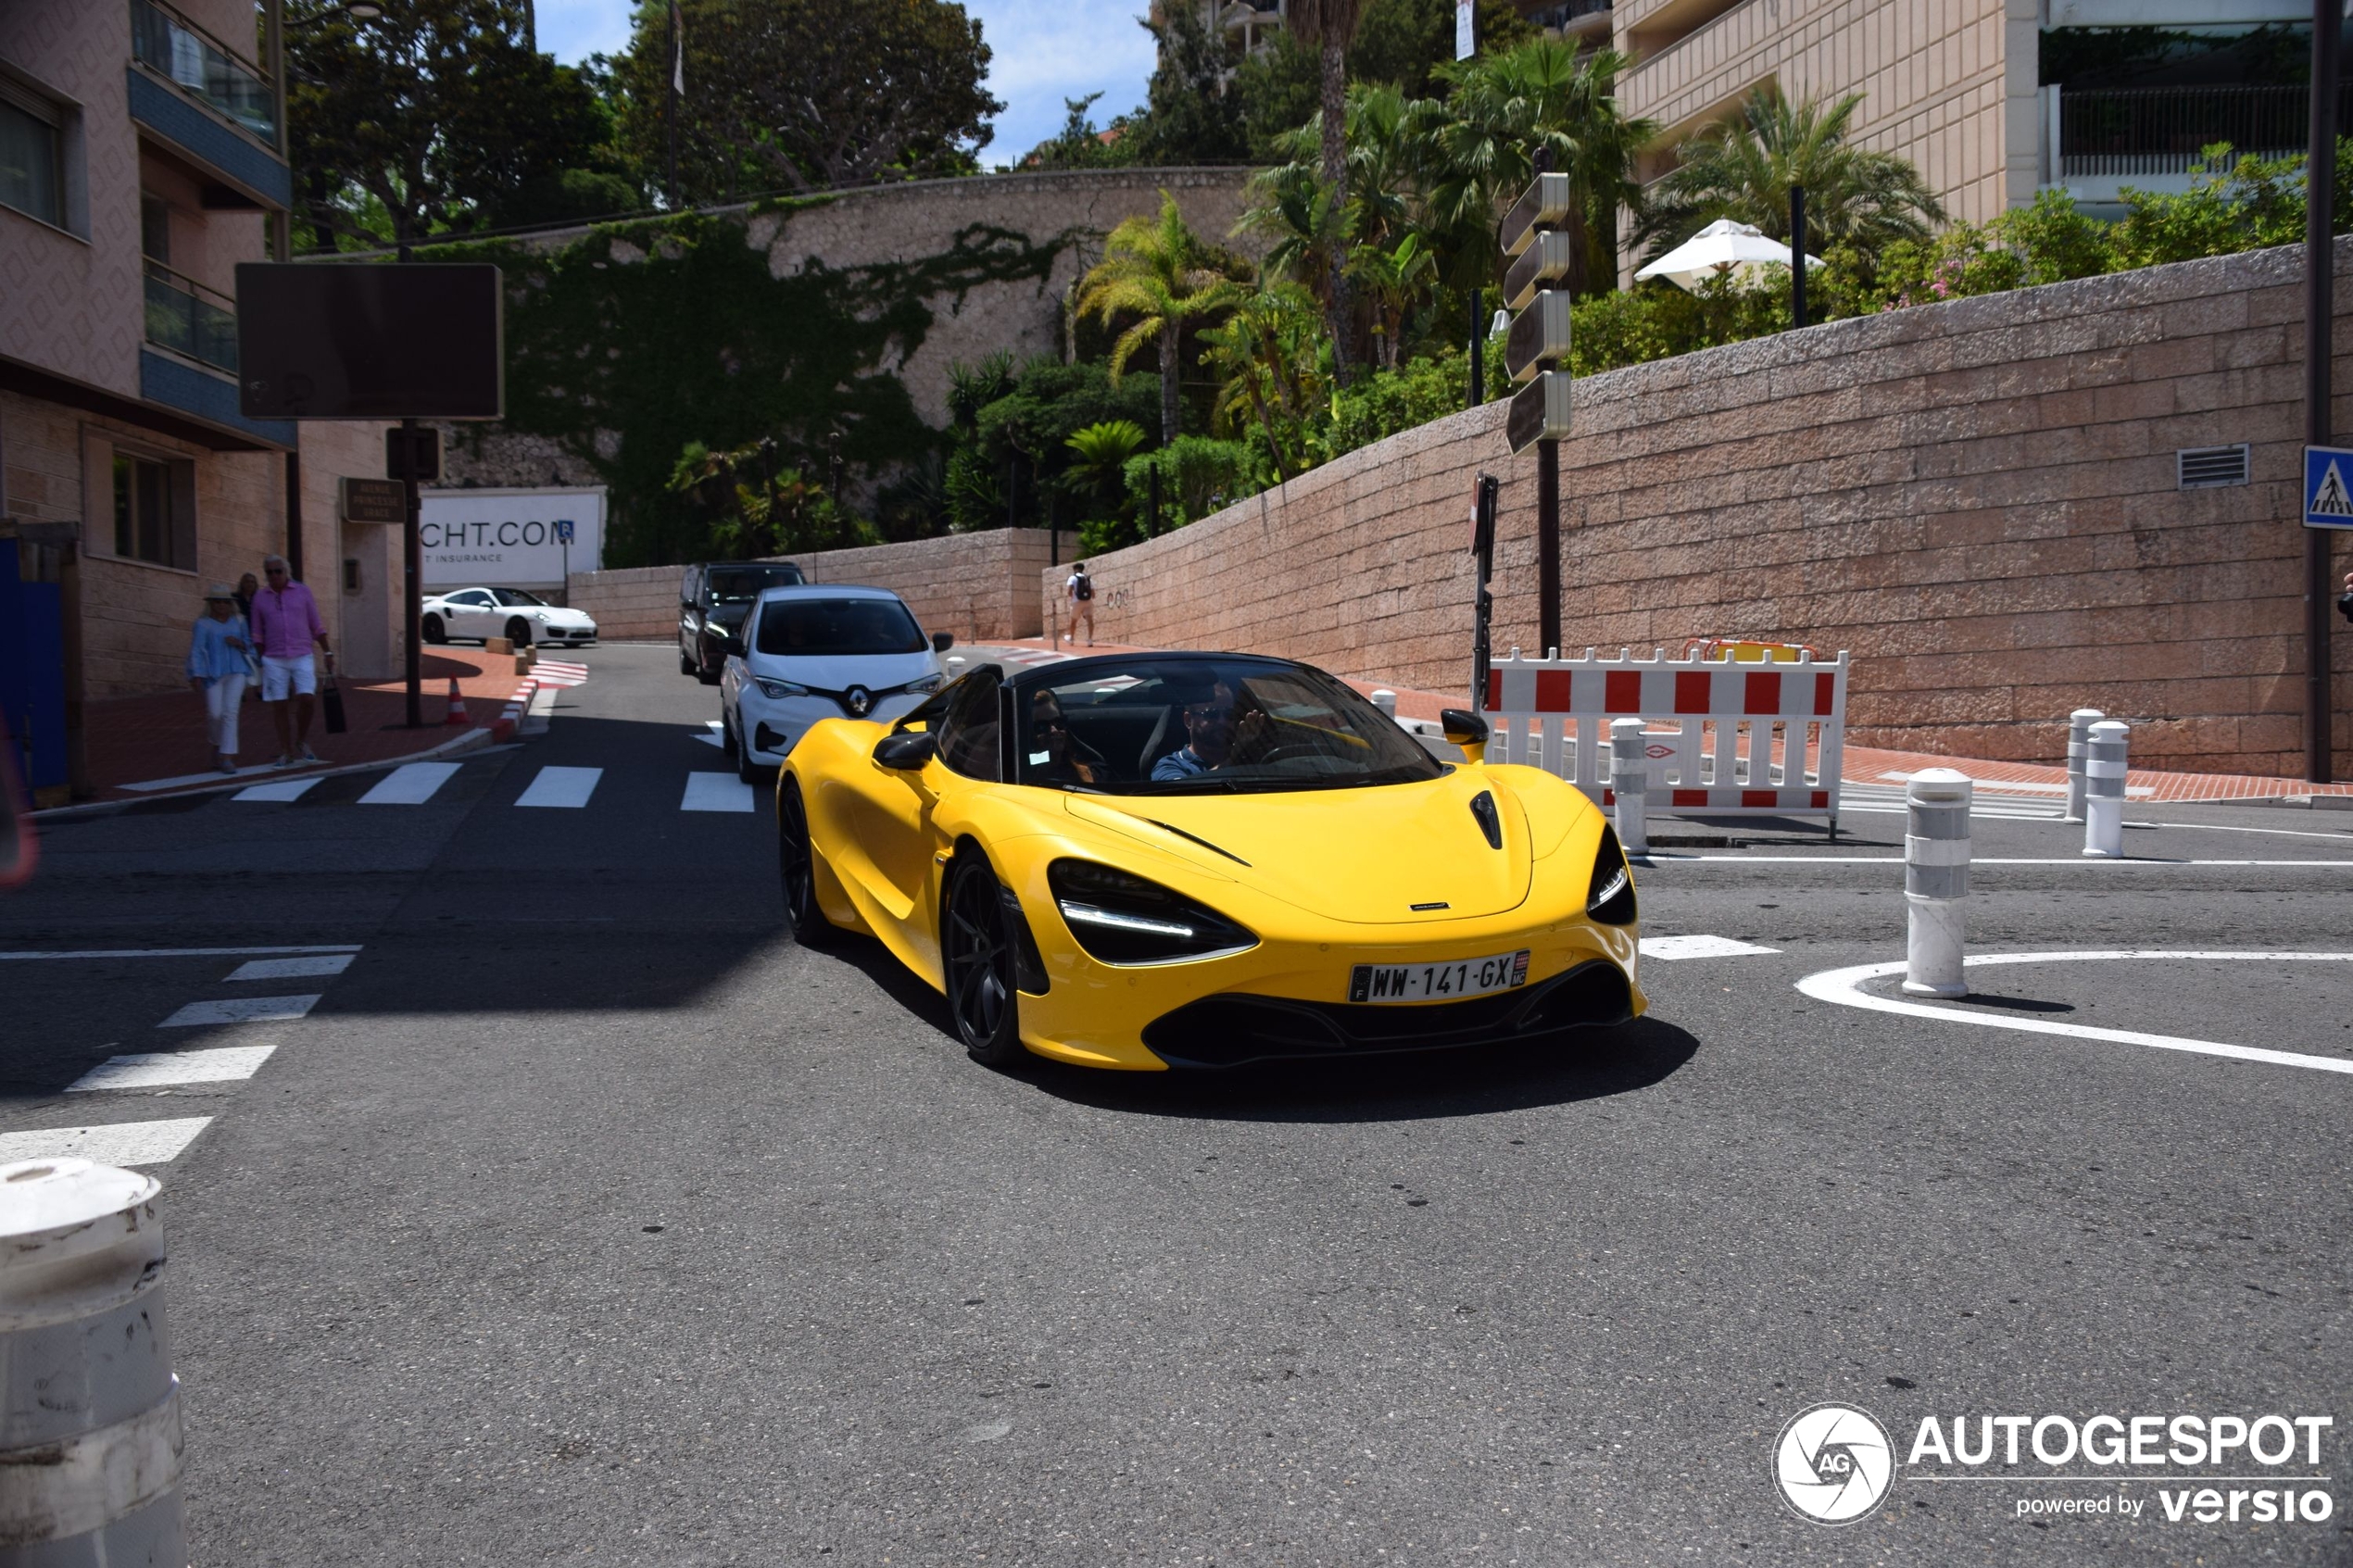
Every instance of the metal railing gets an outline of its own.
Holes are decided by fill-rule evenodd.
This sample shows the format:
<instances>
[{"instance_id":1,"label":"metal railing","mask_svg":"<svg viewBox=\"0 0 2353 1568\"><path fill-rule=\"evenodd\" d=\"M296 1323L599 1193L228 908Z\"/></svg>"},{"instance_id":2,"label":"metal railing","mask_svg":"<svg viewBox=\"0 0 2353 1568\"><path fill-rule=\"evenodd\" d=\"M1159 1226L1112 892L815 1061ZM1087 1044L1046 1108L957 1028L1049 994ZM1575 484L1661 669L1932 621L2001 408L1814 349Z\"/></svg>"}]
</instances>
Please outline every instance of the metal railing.
<instances>
[{"instance_id":1,"label":"metal railing","mask_svg":"<svg viewBox=\"0 0 2353 1568\"><path fill-rule=\"evenodd\" d=\"M177 13L153 0L130 0L134 58L180 86L186 94L226 116L257 137L274 145L277 129L273 95L268 78L235 57L221 44Z\"/></svg>"},{"instance_id":2,"label":"metal railing","mask_svg":"<svg viewBox=\"0 0 2353 1568\"><path fill-rule=\"evenodd\" d=\"M2058 170L2059 178L2176 174L2188 171L2208 145L2226 142L2238 153L2277 157L2304 152L2308 138L2309 88L2292 86L2212 86L2071 91L2058 92ZM2336 114L2340 132L2348 125L2348 107L2353 107L2353 82L2340 90Z\"/></svg>"},{"instance_id":3,"label":"metal railing","mask_svg":"<svg viewBox=\"0 0 2353 1568\"><path fill-rule=\"evenodd\" d=\"M237 332L233 300L151 259L144 264L145 341L232 374L238 370Z\"/></svg>"}]
</instances>

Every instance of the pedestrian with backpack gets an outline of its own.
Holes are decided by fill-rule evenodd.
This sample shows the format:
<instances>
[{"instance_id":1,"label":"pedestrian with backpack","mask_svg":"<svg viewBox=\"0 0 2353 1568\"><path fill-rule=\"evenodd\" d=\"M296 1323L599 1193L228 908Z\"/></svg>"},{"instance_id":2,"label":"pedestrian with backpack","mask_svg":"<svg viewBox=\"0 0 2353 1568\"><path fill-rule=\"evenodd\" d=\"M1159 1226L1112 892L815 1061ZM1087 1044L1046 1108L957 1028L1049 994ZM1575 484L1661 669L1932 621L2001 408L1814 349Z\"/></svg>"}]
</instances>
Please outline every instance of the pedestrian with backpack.
<instances>
[{"instance_id":1,"label":"pedestrian with backpack","mask_svg":"<svg viewBox=\"0 0 2353 1568\"><path fill-rule=\"evenodd\" d=\"M1085 561L1075 562L1073 572L1066 582L1065 590L1071 612L1069 640L1076 644L1080 620L1084 619L1088 646L1094 646L1095 632L1092 612L1093 586Z\"/></svg>"}]
</instances>

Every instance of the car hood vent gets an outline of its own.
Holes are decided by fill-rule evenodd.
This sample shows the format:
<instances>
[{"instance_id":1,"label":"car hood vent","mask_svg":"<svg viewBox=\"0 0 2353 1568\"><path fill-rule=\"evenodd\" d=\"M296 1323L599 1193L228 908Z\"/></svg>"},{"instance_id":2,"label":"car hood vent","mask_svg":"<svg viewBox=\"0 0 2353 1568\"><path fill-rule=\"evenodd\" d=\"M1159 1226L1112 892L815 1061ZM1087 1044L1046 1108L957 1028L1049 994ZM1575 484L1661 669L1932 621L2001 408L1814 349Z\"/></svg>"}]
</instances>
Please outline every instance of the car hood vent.
<instances>
[{"instance_id":1,"label":"car hood vent","mask_svg":"<svg viewBox=\"0 0 2353 1568\"><path fill-rule=\"evenodd\" d=\"M1497 808L1491 792L1482 791L1470 801L1470 811L1479 826L1491 847L1501 850L1503 845L1503 833Z\"/></svg>"}]
</instances>

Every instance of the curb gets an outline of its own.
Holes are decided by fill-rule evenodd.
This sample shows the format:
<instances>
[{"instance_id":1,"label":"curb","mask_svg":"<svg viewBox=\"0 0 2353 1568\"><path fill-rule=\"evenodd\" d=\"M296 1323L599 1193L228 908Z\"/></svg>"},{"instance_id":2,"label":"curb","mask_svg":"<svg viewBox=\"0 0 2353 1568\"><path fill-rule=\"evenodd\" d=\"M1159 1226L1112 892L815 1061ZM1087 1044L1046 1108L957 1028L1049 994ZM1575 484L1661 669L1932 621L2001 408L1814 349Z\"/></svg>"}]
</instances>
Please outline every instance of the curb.
<instances>
[{"instance_id":1,"label":"curb","mask_svg":"<svg viewBox=\"0 0 2353 1568\"><path fill-rule=\"evenodd\" d=\"M510 697L500 719L486 726L476 726L457 736L420 752L329 768L316 772L278 771L272 776L279 779L294 777L321 779L448 757L512 740L518 732L513 717L517 701L527 704L536 681L525 681ZM254 778L242 779L151 794L134 798L93 801L28 812L31 822L60 821L111 813L140 804L143 800L173 799L238 791L263 781Z\"/></svg>"}]
</instances>

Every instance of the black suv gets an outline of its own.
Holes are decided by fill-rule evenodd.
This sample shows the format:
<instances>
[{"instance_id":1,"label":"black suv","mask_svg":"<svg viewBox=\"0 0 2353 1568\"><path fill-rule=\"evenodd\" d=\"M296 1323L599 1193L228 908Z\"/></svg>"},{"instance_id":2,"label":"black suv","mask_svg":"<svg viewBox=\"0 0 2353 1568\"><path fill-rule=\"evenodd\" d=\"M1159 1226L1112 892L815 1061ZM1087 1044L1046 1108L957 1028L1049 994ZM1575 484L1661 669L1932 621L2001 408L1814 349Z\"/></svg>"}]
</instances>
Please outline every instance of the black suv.
<instances>
[{"instance_id":1,"label":"black suv","mask_svg":"<svg viewBox=\"0 0 2353 1568\"><path fill-rule=\"evenodd\" d=\"M807 580L794 562L752 562L695 563L685 568L682 579L678 639L681 672L695 675L706 685L719 683L727 655L727 638L740 627L758 594L765 588L801 584Z\"/></svg>"}]
</instances>

